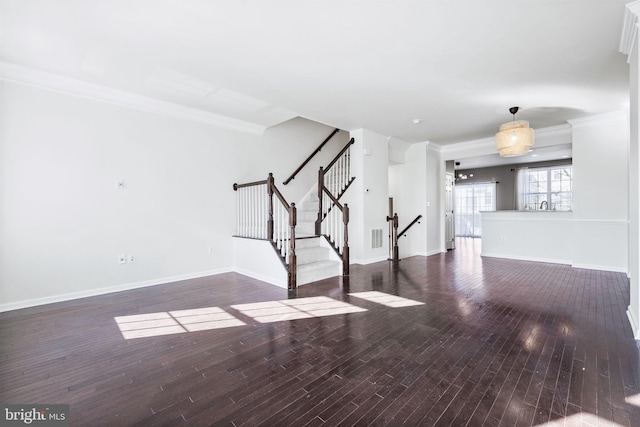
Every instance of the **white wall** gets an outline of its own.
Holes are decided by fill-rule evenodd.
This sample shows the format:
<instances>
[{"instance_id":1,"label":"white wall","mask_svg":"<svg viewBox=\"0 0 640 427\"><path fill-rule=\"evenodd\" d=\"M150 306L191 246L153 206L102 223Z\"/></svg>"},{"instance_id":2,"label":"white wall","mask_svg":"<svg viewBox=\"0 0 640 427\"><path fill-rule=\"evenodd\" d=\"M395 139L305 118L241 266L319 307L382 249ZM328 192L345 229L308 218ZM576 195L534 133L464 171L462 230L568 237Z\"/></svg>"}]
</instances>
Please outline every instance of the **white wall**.
<instances>
[{"instance_id":1,"label":"white wall","mask_svg":"<svg viewBox=\"0 0 640 427\"><path fill-rule=\"evenodd\" d=\"M276 185L288 201L298 204L312 187L317 191L318 170L320 166L325 167L346 144L350 137L348 132L340 130L325 146L302 170L287 186L283 185L283 181L287 179L334 129L319 123L297 118L266 130L262 138L256 143L248 147L239 146L238 155L235 164L235 175L239 181L248 182L265 179L270 171L274 174Z\"/></svg>"},{"instance_id":2,"label":"white wall","mask_svg":"<svg viewBox=\"0 0 640 427\"><path fill-rule=\"evenodd\" d=\"M616 114L570 121L573 128L573 250L572 262L577 267L627 272L628 266L628 162L627 121L625 114Z\"/></svg>"},{"instance_id":3,"label":"white wall","mask_svg":"<svg viewBox=\"0 0 640 427\"><path fill-rule=\"evenodd\" d=\"M482 213L482 255L494 257L566 264L572 264L572 212L535 211L495 211Z\"/></svg>"},{"instance_id":4,"label":"white wall","mask_svg":"<svg viewBox=\"0 0 640 427\"><path fill-rule=\"evenodd\" d=\"M633 34L633 50L629 53L630 75L630 99L629 120L630 124L629 145L629 184L628 188L629 206L629 260L630 292L630 304L628 310L629 319L636 339L640 339L640 149L639 144L640 136L639 126L640 120L640 111L639 107L640 97L640 70L638 57L640 38L636 30ZM632 15L637 17L637 12ZM636 7L640 4L636 2Z\"/></svg>"},{"instance_id":5,"label":"white wall","mask_svg":"<svg viewBox=\"0 0 640 427\"><path fill-rule=\"evenodd\" d=\"M1 185L0 204L1 263L0 309L7 309L227 271L234 269L233 245L235 194L232 189L233 182L264 179L271 170L281 181L331 132L332 128L304 120L293 120L269 130L263 137L148 113L86 99L4 82L1 87L0 181ZM118 254L134 254L136 262L119 265ZM310 184L305 184L296 194L305 194ZM122 189L115 188L117 180L125 181Z\"/></svg>"},{"instance_id":6,"label":"white wall","mask_svg":"<svg viewBox=\"0 0 640 427\"><path fill-rule=\"evenodd\" d=\"M399 216L399 231L403 230L418 214L423 216L419 224L414 224L406 236L399 239L399 258L417 255L428 256L444 250L441 231L441 221L443 217L443 204L442 199L444 183L443 179L439 152L427 142L411 144L404 153L403 163L396 164L389 166L389 176L390 196L394 197L394 207Z\"/></svg>"},{"instance_id":7,"label":"white wall","mask_svg":"<svg viewBox=\"0 0 640 427\"><path fill-rule=\"evenodd\" d=\"M399 238L399 257L403 258L416 255L427 255L427 170L427 142L413 144L407 149L402 159L403 163L389 166L389 196L394 198L394 210L399 216L399 231L403 230L418 214L423 216L419 224L414 224L406 236Z\"/></svg>"},{"instance_id":8,"label":"white wall","mask_svg":"<svg viewBox=\"0 0 640 427\"><path fill-rule=\"evenodd\" d=\"M439 152L429 146L427 150L427 174L426 179L427 201L426 215L427 221L427 254L431 255L439 252L446 251L444 244L444 236L441 232L442 228L440 223L444 221L444 205L443 201L444 187L444 168L441 168L441 162Z\"/></svg>"},{"instance_id":9,"label":"white wall","mask_svg":"<svg viewBox=\"0 0 640 427\"><path fill-rule=\"evenodd\" d=\"M280 287L286 289L288 285L288 274L286 270L283 266L281 260L270 242L266 240L262 240L246 238L233 238L233 249L235 264L234 270L239 273Z\"/></svg>"},{"instance_id":10,"label":"white wall","mask_svg":"<svg viewBox=\"0 0 640 427\"><path fill-rule=\"evenodd\" d=\"M356 179L341 201L350 205L351 222L349 228L350 256L351 263L367 264L388 259L387 225L386 220L389 193L388 182L388 138L365 129L351 130L351 135L355 140L351 150L352 173ZM383 229L383 248L371 248L371 229Z\"/></svg>"}]
</instances>

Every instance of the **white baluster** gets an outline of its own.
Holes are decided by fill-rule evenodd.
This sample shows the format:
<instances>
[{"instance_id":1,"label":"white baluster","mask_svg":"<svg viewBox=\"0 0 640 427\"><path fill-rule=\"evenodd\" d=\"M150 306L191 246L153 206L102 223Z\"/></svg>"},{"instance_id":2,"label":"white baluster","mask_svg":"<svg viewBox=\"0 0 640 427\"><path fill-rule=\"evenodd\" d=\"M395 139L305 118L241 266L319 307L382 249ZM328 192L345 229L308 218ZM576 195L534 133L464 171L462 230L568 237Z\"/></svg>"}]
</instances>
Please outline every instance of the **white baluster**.
<instances>
[{"instance_id":1,"label":"white baluster","mask_svg":"<svg viewBox=\"0 0 640 427\"><path fill-rule=\"evenodd\" d=\"M242 191L242 204L243 208L242 217L242 234L243 238L248 236L247 231L248 233L247 226L247 211L248 213L247 204L247 188L243 188Z\"/></svg>"},{"instance_id":2,"label":"white baluster","mask_svg":"<svg viewBox=\"0 0 640 427\"><path fill-rule=\"evenodd\" d=\"M340 178L339 193L344 187L344 178L345 162L345 158L344 153L342 157L341 155L340 164ZM338 194L335 195L338 196Z\"/></svg>"},{"instance_id":3,"label":"white baluster","mask_svg":"<svg viewBox=\"0 0 640 427\"><path fill-rule=\"evenodd\" d=\"M349 149L347 151L347 175L346 180L349 181L350 181L351 177L351 171L350 173L351 168L350 157L351 157L350 152L351 147L349 147Z\"/></svg>"},{"instance_id":4,"label":"white baluster","mask_svg":"<svg viewBox=\"0 0 640 427\"><path fill-rule=\"evenodd\" d=\"M263 225L262 228L262 239L268 239L267 230L269 215L269 197L267 191L267 186L265 185L263 189L261 198L263 207L262 210Z\"/></svg>"},{"instance_id":5,"label":"white baluster","mask_svg":"<svg viewBox=\"0 0 640 427\"><path fill-rule=\"evenodd\" d=\"M273 240L277 249L279 250L278 244L279 238L279 220L280 222L279 216L280 214L279 209L279 205L275 199L274 197L274 203L273 207L274 211L274 226L273 224L274 229Z\"/></svg>"},{"instance_id":6,"label":"white baluster","mask_svg":"<svg viewBox=\"0 0 640 427\"><path fill-rule=\"evenodd\" d=\"M236 204L235 217L235 231L236 235L240 235L239 232L239 194L237 189L236 188L235 206Z\"/></svg>"}]
</instances>

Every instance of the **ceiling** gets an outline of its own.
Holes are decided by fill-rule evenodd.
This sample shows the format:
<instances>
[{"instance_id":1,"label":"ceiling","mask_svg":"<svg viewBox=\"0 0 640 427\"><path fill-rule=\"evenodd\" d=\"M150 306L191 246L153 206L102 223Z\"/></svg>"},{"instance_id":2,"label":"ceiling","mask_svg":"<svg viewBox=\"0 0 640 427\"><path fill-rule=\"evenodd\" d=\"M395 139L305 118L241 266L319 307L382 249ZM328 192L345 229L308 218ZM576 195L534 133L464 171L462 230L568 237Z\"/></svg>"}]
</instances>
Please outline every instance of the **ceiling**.
<instances>
[{"instance_id":1,"label":"ceiling","mask_svg":"<svg viewBox=\"0 0 640 427\"><path fill-rule=\"evenodd\" d=\"M628 99L628 64L618 48L627 0L356 1L142 0L0 0L1 62L15 64L268 126L299 116L347 130L363 128L408 142L429 141L442 145L493 136L501 123L511 120L508 107L521 106L517 118L529 121L533 129L563 124L570 119L619 110Z\"/></svg>"},{"instance_id":2,"label":"ceiling","mask_svg":"<svg viewBox=\"0 0 640 427\"><path fill-rule=\"evenodd\" d=\"M456 160L454 165L454 169L461 170L470 170L487 167L533 163L572 158L572 144L568 143L560 144L542 147L537 147L528 154L516 157L500 157L498 153L479 156L466 157Z\"/></svg>"}]
</instances>

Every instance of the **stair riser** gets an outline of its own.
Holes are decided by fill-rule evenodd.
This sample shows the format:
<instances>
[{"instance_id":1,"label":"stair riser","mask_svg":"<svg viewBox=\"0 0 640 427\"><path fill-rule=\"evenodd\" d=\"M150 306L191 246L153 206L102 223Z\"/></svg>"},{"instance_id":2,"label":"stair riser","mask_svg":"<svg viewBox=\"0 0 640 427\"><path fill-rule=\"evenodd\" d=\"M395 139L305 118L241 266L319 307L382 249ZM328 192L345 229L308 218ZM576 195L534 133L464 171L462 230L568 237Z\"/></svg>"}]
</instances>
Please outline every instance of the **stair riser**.
<instances>
[{"instance_id":1,"label":"stair riser","mask_svg":"<svg viewBox=\"0 0 640 427\"><path fill-rule=\"evenodd\" d=\"M302 285L332 277L340 276L341 272L341 268L338 262L336 265L329 267L315 270L311 271L302 271L299 269L297 277L299 286Z\"/></svg>"},{"instance_id":2,"label":"stair riser","mask_svg":"<svg viewBox=\"0 0 640 427\"><path fill-rule=\"evenodd\" d=\"M311 237L313 238L296 239L296 250L300 249L316 247L320 247L320 237Z\"/></svg>"},{"instance_id":3,"label":"stair riser","mask_svg":"<svg viewBox=\"0 0 640 427\"><path fill-rule=\"evenodd\" d=\"M296 232L300 234L310 235L314 235L315 233L315 224L313 223L298 223L296 226Z\"/></svg>"},{"instance_id":4,"label":"stair riser","mask_svg":"<svg viewBox=\"0 0 640 427\"><path fill-rule=\"evenodd\" d=\"M315 248L296 249L297 263L300 267L300 265L323 261L327 261L330 260L330 253L328 248L322 247L313 247Z\"/></svg>"},{"instance_id":5,"label":"stair riser","mask_svg":"<svg viewBox=\"0 0 640 427\"><path fill-rule=\"evenodd\" d=\"M315 223L315 219L316 220L318 215L317 211L298 211L298 224L302 223L303 222L310 222Z\"/></svg>"}]
</instances>

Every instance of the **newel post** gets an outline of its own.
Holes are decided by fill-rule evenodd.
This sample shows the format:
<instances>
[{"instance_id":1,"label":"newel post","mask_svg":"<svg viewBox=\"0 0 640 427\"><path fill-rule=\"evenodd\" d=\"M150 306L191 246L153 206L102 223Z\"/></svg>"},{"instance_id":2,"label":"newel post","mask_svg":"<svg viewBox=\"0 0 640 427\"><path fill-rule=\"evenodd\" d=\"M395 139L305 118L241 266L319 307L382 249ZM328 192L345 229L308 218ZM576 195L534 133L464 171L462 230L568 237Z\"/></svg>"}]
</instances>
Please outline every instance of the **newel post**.
<instances>
[{"instance_id":1,"label":"newel post","mask_svg":"<svg viewBox=\"0 0 640 427\"><path fill-rule=\"evenodd\" d=\"M392 219L393 223L393 232L392 236L393 248L393 261L399 261L399 257L398 236L398 228L399 222L397 213L395 213Z\"/></svg>"},{"instance_id":2,"label":"newel post","mask_svg":"<svg viewBox=\"0 0 640 427\"><path fill-rule=\"evenodd\" d=\"M345 203L343 211L344 235L344 240L342 253L343 271L344 276L349 276L349 257L348 234L349 212L349 206Z\"/></svg>"},{"instance_id":3,"label":"newel post","mask_svg":"<svg viewBox=\"0 0 640 427\"><path fill-rule=\"evenodd\" d=\"M274 181L273 174L269 173L267 180L268 205L268 210L267 233L267 239L271 242L273 241L274 233L273 205Z\"/></svg>"},{"instance_id":4,"label":"newel post","mask_svg":"<svg viewBox=\"0 0 640 427\"><path fill-rule=\"evenodd\" d=\"M288 290L292 290L296 289L297 285L297 258L295 248L295 228L297 224L297 209L295 203L291 203L289 210L290 241L289 242L289 260L288 283Z\"/></svg>"},{"instance_id":5,"label":"newel post","mask_svg":"<svg viewBox=\"0 0 640 427\"><path fill-rule=\"evenodd\" d=\"M323 204L322 202L323 198L324 176L324 172L323 167L320 167L318 174L318 196L319 202L318 215L315 224L315 235L320 237L321 233L321 226L323 218Z\"/></svg>"}]
</instances>

